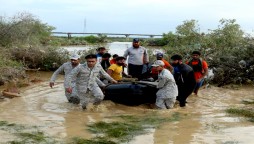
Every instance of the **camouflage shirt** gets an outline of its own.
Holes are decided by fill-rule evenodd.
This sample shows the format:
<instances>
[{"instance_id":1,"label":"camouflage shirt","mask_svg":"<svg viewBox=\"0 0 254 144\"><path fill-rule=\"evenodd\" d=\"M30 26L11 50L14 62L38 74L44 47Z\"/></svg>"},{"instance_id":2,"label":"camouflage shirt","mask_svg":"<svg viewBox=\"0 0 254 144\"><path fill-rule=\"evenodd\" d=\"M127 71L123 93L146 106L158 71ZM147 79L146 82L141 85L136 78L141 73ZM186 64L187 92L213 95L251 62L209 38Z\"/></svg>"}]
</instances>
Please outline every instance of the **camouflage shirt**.
<instances>
[{"instance_id":1,"label":"camouflage shirt","mask_svg":"<svg viewBox=\"0 0 254 144\"><path fill-rule=\"evenodd\" d=\"M103 69L102 67L99 63L95 63L97 64L92 68L89 68L87 65L87 63L84 63L73 69L71 73L68 75L67 82L67 88L71 87L71 82L76 79L76 88L79 94L84 94L88 91L86 90L92 90L95 88L93 87L98 87L97 80L98 79L97 77L99 74L106 78L107 80L112 81L113 81L113 77L112 79Z\"/></svg>"},{"instance_id":2,"label":"camouflage shirt","mask_svg":"<svg viewBox=\"0 0 254 144\"><path fill-rule=\"evenodd\" d=\"M63 73L61 74L65 74L64 87L67 87L67 83L66 83L67 81L66 80L68 76L75 67L73 66L72 66L71 62L67 62L65 63L58 68L53 74L50 80L50 82L55 82L56 78L57 78L58 74ZM75 83L75 79L74 79L71 81L73 85Z\"/></svg>"},{"instance_id":3,"label":"camouflage shirt","mask_svg":"<svg viewBox=\"0 0 254 144\"><path fill-rule=\"evenodd\" d=\"M175 81L173 76L170 71L166 70L168 69L164 69L160 72L162 73L159 73L158 78L158 83L157 88L159 88L158 92L156 94L158 99L159 98L176 98L178 95L178 88Z\"/></svg>"}]
</instances>

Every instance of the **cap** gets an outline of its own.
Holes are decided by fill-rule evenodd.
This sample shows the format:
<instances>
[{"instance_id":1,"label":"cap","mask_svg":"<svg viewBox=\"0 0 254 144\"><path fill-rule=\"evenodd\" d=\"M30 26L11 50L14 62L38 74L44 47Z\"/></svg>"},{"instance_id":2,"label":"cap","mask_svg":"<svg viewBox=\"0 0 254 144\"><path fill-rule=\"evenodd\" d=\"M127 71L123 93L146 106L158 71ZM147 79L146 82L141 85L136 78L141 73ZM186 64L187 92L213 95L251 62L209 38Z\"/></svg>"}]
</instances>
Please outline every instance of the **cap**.
<instances>
[{"instance_id":1,"label":"cap","mask_svg":"<svg viewBox=\"0 0 254 144\"><path fill-rule=\"evenodd\" d=\"M76 60L80 59L80 56L78 54L74 54L70 56L70 59Z\"/></svg>"},{"instance_id":2,"label":"cap","mask_svg":"<svg viewBox=\"0 0 254 144\"><path fill-rule=\"evenodd\" d=\"M134 42L139 42L139 39L138 38L134 38L133 41Z\"/></svg>"},{"instance_id":3,"label":"cap","mask_svg":"<svg viewBox=\"0 0 254 144\"><path fill-rule=\"evenodd\" d=\"M164 66L165 65L163 61L159 60L156 60L152 66L156 67L159 66Z\"/></svg>"},{"instance_id":4,"label":"cap","mask_svg":"<svg viewBox=\"0 0 254 144\"><path fill-rule=\"evenodd\" d=\"M98 57L94 54L90 54L86 56L85 59L89 59L94 58L96 59Z\"/></svg>"},{"instance_id":5,"label":"cap","mask_svg":"<svg viewBox=\"0 0 254 144\"><path fill-rule=\"evenodd\" d=\"M163 53L157 53L156 56L158 58L162 58L163 57Z\"/></svg>"},{"instance_id":6,"label":"cap","mask_svg":"<svg viewBox=\"0 0 254 144\"><path fill-rule=\"evenodd\" d=\"M182 60L182 56L177 54L174 55L170 58L173 60Z\"/></svg>"}]
</instances>

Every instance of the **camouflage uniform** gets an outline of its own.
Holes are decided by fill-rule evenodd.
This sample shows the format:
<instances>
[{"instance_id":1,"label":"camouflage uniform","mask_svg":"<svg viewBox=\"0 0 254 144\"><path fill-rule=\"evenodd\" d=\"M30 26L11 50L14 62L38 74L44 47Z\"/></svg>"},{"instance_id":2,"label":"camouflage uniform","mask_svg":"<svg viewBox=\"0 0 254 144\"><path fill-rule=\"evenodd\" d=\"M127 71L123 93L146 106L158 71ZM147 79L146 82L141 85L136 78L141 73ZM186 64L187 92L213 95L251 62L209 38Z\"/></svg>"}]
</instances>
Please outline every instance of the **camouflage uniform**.
<instances>
[{"instance_id":1,"label":"camouflage uniform","mask_svg":"<svg viewBox=\"0 0 254 144\"><path fill-rule=\"evenodd\" d=\"M170 71L166 70L168 69L163 69L160 74L159 72L158 79L158 83L157 88L159 88L158 92L156 94L157 98L156 99L156 106L161 109L172 108L173 108L174 104L176 100L176 98L178 94L178 89L173 76Z\"/></svg>"},{"instance_id":2,"label":"camouflage uniform","mask_svg":"<svg viewBox=\"0 0 254 144\"><path fill-rule=\"evenodd\" d=\"M76 87L77 93L83 108L85 108L88 103L95 103L98 101L99 101L103 100L104 96L103 92L101 90L98 85L98 82L96 82L98 78L97 77L99 74L106 78L107 80L112 81L113 81L113 77L112 79L103 69L102 67L98 62L91 70L87 65L87 63L84 63L74 69L73 70L70 74L67 79L67 82L68 84L66 88L72 87L71 86L71 81L74 79L76 79Z\"/></svg>"},{"instance_id":3,"label":"camouflage uniform","mask_svg":"<svg viewBox=\"0 0 254 144\"><path fill-rule=\"evenodd\" d=\"M56 78L57 78L58 74L63 73L65 74L64 85L64 87L67 87L67 80L68 74L72 73L71 72L75 67L72 66L71 62L67 62L65 63L56 70L53 74L50 80L50 82L55 82ZM65 91L65 95L67 98L69 102L71 100L69 99L73 96L74 97L78 96L77 95L75 88L75 83L76 79L73 79L71 82L71 86L73 89L73 93L69 94L71 93L66 92L66 89Z\"/></svg>"},{"instance_id":4,"label":"camouflage uniform","mask_svg":"<svg viewBox=\"0 0 254 144\"><path fill-rule=\"evenodd\" d=\"M72 66L71 62L67 62L65 63L56 70L53 74L50 80L50 82L55 82L56 78L57 78L58 74L63 73L65 74L64 82L64 86L65 88L68 87L67 78L68 78L68 74L72 73L71 72L75 67ZM79 99L76 98L78 98L77 93L75 86L76 78L72 79L71 83L72 93L68 93L65 89L65 95L68 101L71 102L71 99L71 98L75 98L73 99L72 100L75 100L75 102L73 101L74 103L78 103ZM97 78L96 81L97 82L99 86L103 87L106 85ZM76 66L77 68L80 64L77 66Z\"/></svg>"}]
</instances>

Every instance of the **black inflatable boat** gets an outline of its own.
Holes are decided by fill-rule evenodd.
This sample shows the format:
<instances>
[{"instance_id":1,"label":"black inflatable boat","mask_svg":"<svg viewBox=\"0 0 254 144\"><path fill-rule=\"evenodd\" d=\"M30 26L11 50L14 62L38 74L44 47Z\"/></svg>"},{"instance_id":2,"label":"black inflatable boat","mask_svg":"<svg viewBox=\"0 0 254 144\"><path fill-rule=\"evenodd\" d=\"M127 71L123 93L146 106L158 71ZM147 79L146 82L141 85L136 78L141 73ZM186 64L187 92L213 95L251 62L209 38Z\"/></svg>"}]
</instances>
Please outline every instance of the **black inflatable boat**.
<instances>
[{"instance_id":1,"label":"black inflatable boat","mask_svg":"<svg viewBox=\"0 0 254 144\"><path fill-rule=\"evenodd\" d=\"M105 96L104 100L110 100L116 103L122 104L130 106L137 106L137 105L150 103L151 104L155 103L156 99L156 93L158 90L155 83L138 81L140 82L126 82L115 84L108 85L105 89L104 94L105 92Z\"/></svg>"}]
</instances>

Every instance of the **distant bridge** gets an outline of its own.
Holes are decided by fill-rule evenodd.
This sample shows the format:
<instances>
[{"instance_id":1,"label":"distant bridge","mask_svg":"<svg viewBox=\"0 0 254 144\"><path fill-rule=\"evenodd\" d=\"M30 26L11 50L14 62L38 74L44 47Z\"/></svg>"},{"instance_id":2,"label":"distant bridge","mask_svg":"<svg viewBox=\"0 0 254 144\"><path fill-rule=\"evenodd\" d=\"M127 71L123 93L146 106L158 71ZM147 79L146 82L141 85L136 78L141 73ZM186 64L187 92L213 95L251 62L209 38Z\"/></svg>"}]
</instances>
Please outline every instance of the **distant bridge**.
<instances>
[{"instance_id":1,"label":"distant bridge","mask_svg":"<svg viewBox=\"0 0 254 144\"><path fill-rule=\"evenodd\" d=\"M72 34L73 35L99 35L97 36L107 35L107 36L109 35L114 36L112 35L121 36L126 36L124 37L129 38L131 36L140 36L138 37L143 36L152 38L157 37L161 37L164 35L152 34L130 34L114 33L83 33L67 32L51 32L54 34L68 35L67 36L70 40Z\"/></svg>"}]
</instances>

